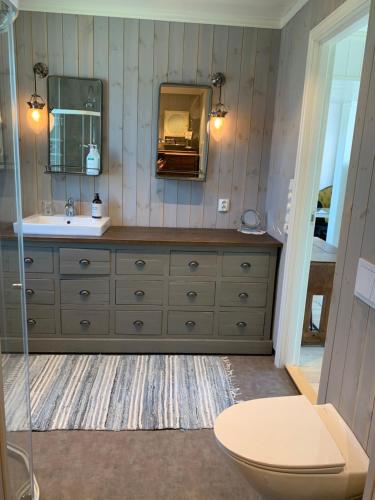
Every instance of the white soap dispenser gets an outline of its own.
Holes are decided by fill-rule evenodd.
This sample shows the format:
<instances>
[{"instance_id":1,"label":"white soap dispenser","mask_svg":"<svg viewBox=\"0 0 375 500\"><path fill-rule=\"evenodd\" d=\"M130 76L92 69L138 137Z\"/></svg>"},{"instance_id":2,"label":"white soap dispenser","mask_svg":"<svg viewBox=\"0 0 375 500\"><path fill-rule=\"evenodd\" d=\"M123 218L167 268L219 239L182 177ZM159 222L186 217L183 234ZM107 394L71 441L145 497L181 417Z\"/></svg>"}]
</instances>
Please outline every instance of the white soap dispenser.
<instances>
[{"instance_id":1,"label":"white soap dispenser","mask_svg":"<svg viewBox=\"0 0 375 500\"><path fill-rule=\"evenodd\" d=\"M100 155L96 144L89 144L89 148L90 148L86 158L86 174L88 175L92 175L94 176L99 175L100 171Z\"/></svg>"}]
</instances>

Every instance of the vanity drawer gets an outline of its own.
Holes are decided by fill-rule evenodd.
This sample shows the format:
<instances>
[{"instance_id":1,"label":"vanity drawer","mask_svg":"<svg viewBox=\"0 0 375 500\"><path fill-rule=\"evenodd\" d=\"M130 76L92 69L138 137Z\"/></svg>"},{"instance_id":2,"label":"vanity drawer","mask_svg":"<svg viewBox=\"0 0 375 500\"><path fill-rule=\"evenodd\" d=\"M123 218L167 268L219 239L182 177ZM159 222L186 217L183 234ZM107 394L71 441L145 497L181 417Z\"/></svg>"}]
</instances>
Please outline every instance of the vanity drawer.
<instances>
[{"instance_id":1,"label":"vanity drawer","mask_svg":"<svg viewBox=\"0 0 375 500\"><path fill-rule=\"evenodd\" d=\"M80 334L87 335L108 335L109 329L109 311L81 310L83 311L75 310L61 310L61 324L62 334L69 335Z\"/></svg>"},{"instance_id":2,"label":"vanity drawer","mask_svg":"<svg viewBox=\"0 0 375 500\"><path fill-rule=\"evenodd\" d=\"M110 274L110 250L92 249L78 249L60 248L60 274L82 274L86 275L95 274Z\"/></svg>"},{"instance_id":3,"label":"vanity drawer","mask_svg":"<svg viewBox=\"0 0 375 500\"><path fill-rule=\"evenodd\" d=\"M214 317L213 312L178 311L169 311L168 318L168 335L212 335L213 327L213 321Z\"/></svg>"},{"instance_id":4,"label":"vanity drawer","mask_svg":"<svg viewBox=\"0 0 375 500\"><path fill-rule=\"evenodd\" d=\"M216 276L217 270L217 256L216 252L193 252L171 251L170 272L171 275L180 276Z\"/></svg>"},{"instance_id":5,"label":"vanity drawer","mask_svg":"<svg viewBox=\"0 0 375 500\"><path fill-rule=\"evenodd\" d=\"M53 262L53 252L52 248L29 247L25 245L24 254L24 265L26 273L52 273L54 269ZM4 271L17 273L19 268L18 259L18 253L17 248L12 246L13 247L6 247L3 254L4 255L3 259Z\"/></svg>"},{"instance_id":6,"label":"vanity drawer","mask_svg":"<svg viewBox=\"0 0 375 500\"><path fill-rule=\"evenodd\" d=\"M26 284L25 293L27 304L53 305L55 302L55 298L54 279L27 279ZM20 304L20 291L13 289L12 283L14 283L14 279L8 279L5 281L6 287L5 300L6 304Z\"/></svg>"},{"instance_id":7,"label":"vanity drawer","mask_svg":"<svg viewBox=\"0 0 375 500\"><path fill-rule=\"evenodd\" d=\"M123 280L116 280L116 304L131 305L163 305L163 289L164 281Z\"/></svg>"},{"instance_id":8,"label":"vanity drawer","mask_svg":"<svg viewBox=\"0 0 375 500\"><path fill-rule=\"evenodd\" d=\"M149 252L138 252L122 250L116 252L116 274L139 275L164 275L168 260L168 255Z\"/></svg>"},{"instance_id":9,"label":"vanity drawer","mask_svg":"<svg viewBox=\"0 0 375 500\"><path fill-rule=\"evenodd\" d=\"M219 334L223 336L256 336L263 337L264 332L265 311L261 309L248 311L250 310L243 309L243 310L224 312L220 312L219 323Z\"/></svg>"},{"instance_id":10,"label":"vanity drawer","mask_svg":"<svg viewBox=\"0 0 375 500\"><path fill-rule=\"evenodd\" d=\"M162 311L116 311L116 318L115 333L121 335L161 335L162 329Z\"/></svg>"},{"instance_id":11,"label":"vanity drawer","mask_svg":"<svg viewBox=\"0 0 375 500\"><path fill-rule=\"evenodd\" d=\"M265 307L267 300L267 283L259 282L261 283L248 283L222 282L219 297L219 305L224 306L235 306L240 307L244 306L251 307Z\"/></svg>"},{"instance_id":12,"label":"vanity drawer","mask_svg":"<svg viewBox=\"0 0 375 500\"><path fill-rule=\"evenodd\" d=\"M169 285L169 305L186 306L213 306L215 302L215 282L200 282L192 281L190 283L182 282L171 282Z\"/></svg>"},{"instance_id":13,"label":"vanity drawer","mask_svg":"<svg viewBox=\"0 0 375 500\"><path fill-rule=\"evenodd\" d=\"M110 283L108 279L87 279L85 280L82 279L78 280L60 280L61 296L61 304L76 304L89 305L110 304Z\"/></svg>"},{"instance_id":14,"label":"vanity drawer","mask_svg":"<svg viewBox=\"0 0 375 500\"><path fill-rule=\"evenodd\" d=\"M56 333L55 313L53 307L28 307L27 314L27 319L28 333L30 336L40 334L50 334L52 335ZM17 308L13 310L9 309L6 312L7 334L21 336L22 334L22 328L21 323L20 312Z\"/></svg>"},{"instance_id":15,"label":"vanity drawer","mask_svg":"<svg viewBox=\"0 0 375 500\"><path fill-rule=\"evenodd\" d=\"M244 252L242 253L224 253L222 271L223 276L238 277L255 277L266 278L269 274L269 255L265 253L248 253Z\"/></svg>"}]
</instances>

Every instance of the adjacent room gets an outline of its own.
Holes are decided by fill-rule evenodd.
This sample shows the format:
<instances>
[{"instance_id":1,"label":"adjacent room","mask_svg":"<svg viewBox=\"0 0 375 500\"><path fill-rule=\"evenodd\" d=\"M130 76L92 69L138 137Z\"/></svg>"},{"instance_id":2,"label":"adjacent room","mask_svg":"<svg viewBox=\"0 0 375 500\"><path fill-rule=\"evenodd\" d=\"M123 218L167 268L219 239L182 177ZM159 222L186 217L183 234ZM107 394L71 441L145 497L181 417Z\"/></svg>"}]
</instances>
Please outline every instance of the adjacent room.
<instances>
[{"instance_id":1,"label":"adjacent room","mask_svg":"<svg viewBox=\"0 0 375 500\"><path fill-rule=\"evenodd\" d=\"M374 499L375 463L375 337L374 142L375 104L375 0L239 0L163 1L0 0L0 500L335 500Z\"/></svg>"}]
</instances>

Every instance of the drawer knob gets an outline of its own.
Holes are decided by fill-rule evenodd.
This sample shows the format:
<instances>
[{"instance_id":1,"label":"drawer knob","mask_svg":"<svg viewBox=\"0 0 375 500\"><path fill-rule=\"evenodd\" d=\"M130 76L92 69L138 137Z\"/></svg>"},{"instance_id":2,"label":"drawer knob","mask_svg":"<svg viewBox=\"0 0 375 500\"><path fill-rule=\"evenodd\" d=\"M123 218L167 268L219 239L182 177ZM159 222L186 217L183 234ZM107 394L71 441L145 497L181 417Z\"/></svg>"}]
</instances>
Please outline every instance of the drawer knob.
<instances>
[{"instance_id":1,"label":"drawer knob","mask_svg":"<svg viewBox=\"0 0 375 500\"><path fill-rule=\"evenodd\" d=\"M238 295L240 299L247 299L248 297L248 293L244 292L240 292L242 293L238 293L240 294Z\"/></svg>"},{"instance_id":2,"label":"drawer knob","mask_svg":"<svg viewBox=\"0 0 375 500\"><path fill-rule=\"evenodd\" d=\"M143 297L145 294L146 293L142 290L136 290L134 293L135 296L139 297Z\"/></svg>"},{"instance_id":3,"label":"drawer knob","mask_svg":"<svg viewBox=\"0 0 375 500\"><path fill-rule=\"evenodd\" d=\"M81 320L80 323L82 326L90 326L91 322L88 320Z\"/></svg>"},{"instance_id":4,"label":"drawer knob","mask_svg":"<svg viewBox=\"0 0 375 500\"><path fill-rule=\"evenodd\" d=\"M143 260L137 260L136 262L135 260L135 265L138 267L144 267L146 264L147 263Z\"/></svg>"},{"instance_id":5,"label":"drawer knob","mask_svg":"<svg viewBox=\"0 0 375 500\"><path fill-rule=\"evenodd\" d=\"M25 292L27 296L31 296L35 294L33 293L35 293L33 289L29 289L29 288L25 290Z\"/></svg>"},{"instance_id":6,"label":"drawer knob","mask_svg":"<svg viewBox=\"0 0 375 500\"><path fill-rule=\"evenodd\" d=\"M36 324L36 320L31 318L27 319L27 325L30 326L35 326Z\"/></svg>"},{"instance_id":7,"label":"drawer knob","mask_svg":"<svg viewBox=\"0 0 375 500\"><path fill-rule=\"evenodd\" d=\"M245 328L247 325L247 323L243 321L240 321L236 323L236 326L240 328Z\"/></svg>"},{"instance_id":8,"label":"drawer knob","mask_svg":"<svg viewBox=\"0 0 375 500\"><path fill-rule=\"evenodd\" d=\"M90 264L90 260L88 259L81 259L79 262L80 264L84 266L88 266Z\"/></svg>"},{"instance_id":9,"label":"drawer knob","mask_svg":"<svg viewBox=\"0 0 375 500\"><path fill-rule=\"evenodd\" d=\"M199 263L196 261L190 261L189 264L188 264L191 269L195 269L199 267Z\"/></svg>"},{"instance_id":10,"label":"drawer knob","mask_svg":"<svg viewBox=\"0 0 375 500\"><path fill-rule=\"evenodd\" d=\"M245 269L249 269L251 266L252 265L248 262L244 262L240 264L241 268Z\"/></svg>"},{"instance_id":11,"label":"drawer knob","mask_svg":"<svg viewBox=\"0 0 375 500\"><path fill-rule=\"evenodd\" d=\"M139 328L143 327L144 326L144 322L140 320L137 320L133 322L134 327Z\"/></svg>"},{"instance_id":12,"label":"drawer knob","mask_svg":"<svg viewBox=\"0 0 375 500\"><path fill-rule=\"evenodd\" d=\"M88 290L82 290L78 293L82 296L86 297L90 295L90 291Z\"/></svg>"},{"instance_id":13,"label":"drawer knob","mask_svg":"<svg viewBox=\"0 0 375 500\"><path fill-rule=\"evenodd\" d=\"M30 257L25 257L24 259L24 263L29 265L33 263L35 261Z\"/></svg>"},{"instance_id":14,"label":"drawer knob","mask_svg":"<svg viewBox=\"0 0 375 500\"><path fill-rule=\"evenodd\" d=\"M197 295L197 292L193 291L188 291L186 295L190 298L194 298L197 297L198 293Z\"/></svg>"},{"instance_id":15,"label":"drawer knob","mask_svg":"<svg viewBox=\"0 0 375 500\"><path fill-rule=\"evenodd\" d=\"M185 325L188 327L193 327L197 324L193 321L191 320L187 321L186 320Z\"/></svg>"}]
</instances>

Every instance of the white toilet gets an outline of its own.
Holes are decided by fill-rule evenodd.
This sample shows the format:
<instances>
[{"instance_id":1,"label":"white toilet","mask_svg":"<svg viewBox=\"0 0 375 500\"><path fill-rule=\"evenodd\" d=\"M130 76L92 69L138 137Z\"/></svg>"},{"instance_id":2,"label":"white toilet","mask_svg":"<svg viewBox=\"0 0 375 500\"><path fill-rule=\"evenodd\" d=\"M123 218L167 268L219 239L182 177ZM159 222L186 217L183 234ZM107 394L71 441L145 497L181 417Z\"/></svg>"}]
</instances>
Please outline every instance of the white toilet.
<instances>
[{"instance_id":1,"label":"white toilet","mask_svg":"<svg viewBox=\"0 0 375 500\"><path fill-rule=\"evenodd\" d=\"M217 441L232 462L242 470L252 487L266 500L341 500L361 498L363 492L369 461L367 456L349 427L331 404L313 405L303 396L283 397L259 399L237 404L223 411L216 420L214 430Z\"/></svg>"}]
</instances>

